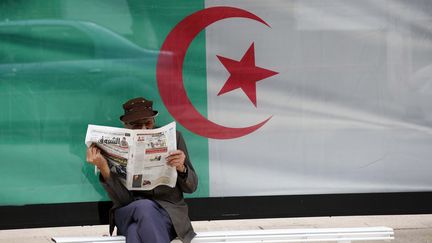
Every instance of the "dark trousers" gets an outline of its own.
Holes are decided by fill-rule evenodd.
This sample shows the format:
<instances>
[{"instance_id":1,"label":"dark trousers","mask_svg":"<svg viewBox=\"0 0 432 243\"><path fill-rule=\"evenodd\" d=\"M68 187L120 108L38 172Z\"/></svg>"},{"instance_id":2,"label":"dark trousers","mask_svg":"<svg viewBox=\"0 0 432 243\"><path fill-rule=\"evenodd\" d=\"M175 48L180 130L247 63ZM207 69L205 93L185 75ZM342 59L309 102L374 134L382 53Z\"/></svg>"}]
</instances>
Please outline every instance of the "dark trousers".
<instances>
[{"instance_id":1,"label":"dark trousers","mask_svg":"<svg viewBox=\"0 0 432 243\"><path fill-rule=\"evenodd\" d=\"M125 206L115 210L115 223L118 230L118 234L126 236L126 243L169 243L177 236L170 218L168 214L159 204L152 200L146 199L139 199Z\"/></svg>"}]
</instances>

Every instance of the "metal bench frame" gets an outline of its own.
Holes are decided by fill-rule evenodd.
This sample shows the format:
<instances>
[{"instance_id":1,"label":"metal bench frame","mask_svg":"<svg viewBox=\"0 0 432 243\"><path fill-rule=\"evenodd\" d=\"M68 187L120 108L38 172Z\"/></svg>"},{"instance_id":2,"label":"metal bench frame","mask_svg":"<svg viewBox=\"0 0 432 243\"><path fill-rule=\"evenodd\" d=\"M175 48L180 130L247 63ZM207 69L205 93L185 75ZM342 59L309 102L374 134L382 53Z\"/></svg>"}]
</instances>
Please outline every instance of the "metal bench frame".
<instances>
[{"instance_id":1,"label":"metal bench frame","mask_svg":"<svg viewBox=\"0 0 432 243\"><path fill-rule=\"evenodd\" d=\"M267 243L298 242L326 242L349 243L355 241L378 240L384 240L388 241L394 239L394 232L392 228L386 227L360 227L356 228L315 228L293 229L275 229L253 230L231 231L219 231L199 232L192 242L195 243L225 243L229 242L242 243L266 242ZM54 237L51 241L58 243L125 243L125 236L112 236L110 237ZM171 242L181 242L177 239Z\"/></svg>"}]
</instances>

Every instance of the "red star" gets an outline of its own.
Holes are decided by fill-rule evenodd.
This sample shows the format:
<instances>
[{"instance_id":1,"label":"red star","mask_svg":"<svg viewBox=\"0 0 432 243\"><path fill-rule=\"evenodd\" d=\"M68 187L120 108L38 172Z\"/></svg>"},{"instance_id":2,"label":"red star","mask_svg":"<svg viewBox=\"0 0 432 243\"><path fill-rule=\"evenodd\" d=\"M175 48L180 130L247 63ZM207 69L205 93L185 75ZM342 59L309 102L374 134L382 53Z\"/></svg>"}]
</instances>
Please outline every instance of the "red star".
<instances>
[{"instance_id":1,"label":"red star","mask_svg":"<svg viewBox=\"0 0 432 243\"><path fill-rule=\"evenodd\" d=\"M228 71L230 74L230 76L220 91L219 90L218 96L238 88L241 88L251 101L255 107L257 106L256 95L256 82L272 76L278 74L278 73L270 70L258 67L255 65L254 44L253 42L240 61L234 60L217 55L218 58Z\"/></svg>"}]
</instances>

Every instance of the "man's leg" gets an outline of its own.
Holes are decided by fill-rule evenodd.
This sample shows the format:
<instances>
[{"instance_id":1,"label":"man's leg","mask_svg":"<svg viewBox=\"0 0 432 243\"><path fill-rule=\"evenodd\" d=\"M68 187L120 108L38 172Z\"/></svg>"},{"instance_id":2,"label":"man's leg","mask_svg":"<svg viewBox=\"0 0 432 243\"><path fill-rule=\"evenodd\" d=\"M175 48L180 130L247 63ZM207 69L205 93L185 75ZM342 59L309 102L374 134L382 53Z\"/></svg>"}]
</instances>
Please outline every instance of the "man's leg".
<instances>
[{"instance_id":1,"label":"man's leg","mask_svg":"<svg viewBox=\"0 0 432 243\"><path fill-rule=\"evenodd\" d=\"M171 221L167 212L157 203L151 200L146 199L142 199L133 202L115 211L115 222L120 233L126 236L127 243L134 243L137 238L139 243L169 243L176 235ZM135 231L137 235L134 234Z\"/></svg>"},{"instance_id":2,"label":"man's leg","mask_svg":"<svg viewBox=\"0 0 432 243\"><path fill-rule=\"evenodd\" d=\"M128 225L127 232L127 238L126 243L140 243L142 242L139 237L138 232L138 228L136 223L132 223Z\"/></svg>"}]
</instances>

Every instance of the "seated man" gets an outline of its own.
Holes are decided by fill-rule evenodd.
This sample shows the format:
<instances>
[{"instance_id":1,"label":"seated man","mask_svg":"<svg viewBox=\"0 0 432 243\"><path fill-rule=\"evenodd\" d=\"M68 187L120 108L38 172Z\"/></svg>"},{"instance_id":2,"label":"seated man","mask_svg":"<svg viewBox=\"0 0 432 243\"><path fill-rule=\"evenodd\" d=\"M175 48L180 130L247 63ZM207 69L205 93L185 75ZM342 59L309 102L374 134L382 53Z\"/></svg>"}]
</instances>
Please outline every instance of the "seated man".
<instances>
[{"instance_id":1,"label":"seated man","mask_svg":"<svg viewBox=\"0 0 432 243\"><path fill-rule=\"evenodd\" d=\"M110 233L112 234L115 225L120 235L125 235L127 243L167 243L178 237L184 242L190 242L196 234L193 229L188 214L188 208L183 197L183 193L192 193L196 190L198 182L198 178L190 161L185 142L180 132L177 131L177 150L170 153L166 160L168 164L176 168L178 174L176 186L173 188L166 186L159 186L149 191L128 191L119 180L118 175L110 171L107 161L101 154L101 152L96 146L92 146L87 149L87 161L98 167L101 173L100 180L111 199L114 205L110 212ZM142 98L135 98L126 102L123 106L125 113L120 118L126 128L131 129L152 129L155 125L155 117L159 113L152 108L153 102Z\"/></svg>"}]
</instances>

